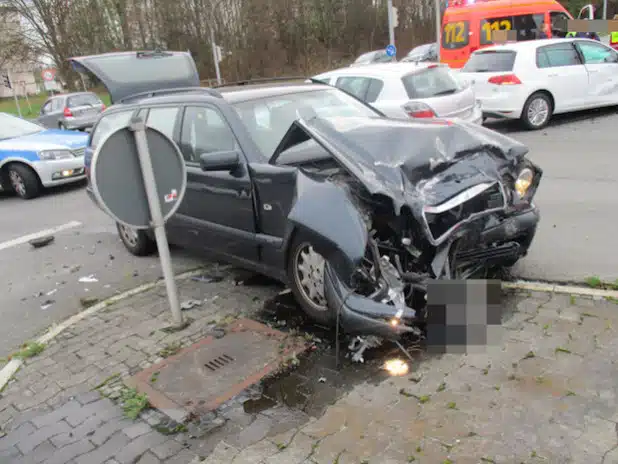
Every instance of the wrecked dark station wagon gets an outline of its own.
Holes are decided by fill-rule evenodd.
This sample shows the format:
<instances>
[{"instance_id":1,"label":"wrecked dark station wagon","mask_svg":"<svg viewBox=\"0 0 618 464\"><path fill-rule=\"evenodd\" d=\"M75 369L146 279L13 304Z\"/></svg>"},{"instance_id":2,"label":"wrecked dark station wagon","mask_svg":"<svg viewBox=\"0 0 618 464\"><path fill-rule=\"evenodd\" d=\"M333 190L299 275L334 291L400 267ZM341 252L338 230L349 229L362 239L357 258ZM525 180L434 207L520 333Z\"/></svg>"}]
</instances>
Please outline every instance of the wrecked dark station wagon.
<instances>
[{"instance_id":1,"label":"wrecked dark station wagon","mask_svg":"<svg viewBox=\"0 0 618 464\"><path fill-rule=\"evenodd\" d=\"M96 145L105 134L139 116L174 139L186 158L188 185L182 205L166 226L170 242L272 277L289 285L303 310L317 322L334 325L337 316L345 333L394 339L414 329L424 319L427 284L434 279L463 279L485 275L488 270L512 265L527 253L535 233L540 214L532 201L543 172L525 157L529 149L516 141L484 127L463 122L442 120L393 120L341 90L319 83L224 86L216 89L199 88L199 77L190 54L178 52L126 52L73 58L74 67L94 73L106 86L114 104L101 116L92 133L85 160L88 168ZM119 235L130 252L140 256L155 251L151 233L118 224Z\"/></svg>"}]
</instances>

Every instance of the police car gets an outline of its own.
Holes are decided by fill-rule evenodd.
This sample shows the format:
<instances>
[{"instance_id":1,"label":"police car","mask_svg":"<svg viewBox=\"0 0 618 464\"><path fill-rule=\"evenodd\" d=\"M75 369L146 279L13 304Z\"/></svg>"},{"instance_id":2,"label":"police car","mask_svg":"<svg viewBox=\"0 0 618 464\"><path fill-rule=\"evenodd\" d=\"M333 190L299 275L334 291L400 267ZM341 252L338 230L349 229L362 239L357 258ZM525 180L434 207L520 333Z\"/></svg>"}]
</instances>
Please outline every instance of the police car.
<instances>
[{"instance_id":1,"label":"police car","mask_svg":"<svg viewBox=\"0 0 618 464\"><path fill-rule=\"evenodd\" d=\"M85 179L84 164L84 153L88 140L89 135L82 132L55 129L49 130L29 121L4 113L0 113L0 190L11 190L23 199L30 199L39 195L43 188L52 187Z\"/></svg>"}]
</instances>

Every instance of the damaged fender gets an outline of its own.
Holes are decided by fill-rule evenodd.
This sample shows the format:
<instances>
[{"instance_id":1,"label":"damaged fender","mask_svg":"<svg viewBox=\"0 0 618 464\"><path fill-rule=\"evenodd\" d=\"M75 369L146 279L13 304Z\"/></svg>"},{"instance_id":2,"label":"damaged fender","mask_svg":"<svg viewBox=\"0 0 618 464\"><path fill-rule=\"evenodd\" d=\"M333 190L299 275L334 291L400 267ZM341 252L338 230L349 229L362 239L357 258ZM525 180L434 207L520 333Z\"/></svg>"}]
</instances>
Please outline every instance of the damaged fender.
<instances>
[{"instance_id":1,"label":"damaged fender","mask_svg":"<svg viewBox=\"0 0 618 464\"><path fill-rule=\"evenodd\" d=\"M329 181L316 180L299 171L297 179L296 201L288 216L289 221L309 239L317 252L322 255L344 281L348 280L364 256L368 240L368 231L362 215L355 206L344 188Z\"/></svg>"}]
</instances>

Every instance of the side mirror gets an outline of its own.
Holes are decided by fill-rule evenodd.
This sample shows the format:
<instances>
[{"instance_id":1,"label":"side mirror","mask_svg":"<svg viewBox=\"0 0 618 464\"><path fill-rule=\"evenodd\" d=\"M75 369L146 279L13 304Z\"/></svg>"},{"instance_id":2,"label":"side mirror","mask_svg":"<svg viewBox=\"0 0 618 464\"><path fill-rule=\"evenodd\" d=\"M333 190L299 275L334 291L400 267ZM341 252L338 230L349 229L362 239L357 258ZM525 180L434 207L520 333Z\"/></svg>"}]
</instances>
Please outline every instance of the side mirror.
<instances>
[{"instance_id":1,"label":"side mirror","mask_svg":"<svg viewBox=\"0 0 618 464\"><path fill-rule=\"evenodd\" d=\"M203 171L232 171L239 165L240 161L239 153L235 150L229 151L221 151L206 153L200 155L200 166Z\"/></svg>"}]
</instances>

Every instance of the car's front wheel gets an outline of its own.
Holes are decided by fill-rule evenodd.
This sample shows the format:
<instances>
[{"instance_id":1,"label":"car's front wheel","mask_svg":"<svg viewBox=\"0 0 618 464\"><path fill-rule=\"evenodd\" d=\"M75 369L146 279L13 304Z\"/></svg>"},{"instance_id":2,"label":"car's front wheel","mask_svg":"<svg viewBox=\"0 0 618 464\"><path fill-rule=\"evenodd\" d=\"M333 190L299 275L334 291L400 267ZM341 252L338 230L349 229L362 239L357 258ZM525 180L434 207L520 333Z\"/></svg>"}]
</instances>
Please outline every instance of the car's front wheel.
<instances>
[{"instance_id":1,"label":"car's front wheel","mask_svg":"<svg viewBox=\"0 0 618 464\"><path fill-rule=\"evenodd\" d=\"M529 130L538 130L544 128L549 122L553 112L553 106L550 98L548 94L544 92L537 92L530 96L524 105L521 117L523 123Z\"/></svg>"},{"instance_id":2,"label":"car's front wheel","mask_svg":"<svg viewBox=\"0 0 618 464\"><path fill-rule=\"evenodd\" d=\"M31 199L36 197L40 194L41 188L41 184L37 175L32 168L25 165L24 164L10 164L6 170L6 176L11 187L16 194L23 199Z\"/></svg>"},{"instance_id":3,"label":"car's front wheel","mask_svg":"<svg viewBox=\"0 0 618 464\"><path fill-rule=\"evenodd\" d=\"M146 256L156 252L156 243L147 235L146 231L130 227L120 223L117 223L117 229L121 240L129 252L136 256Z\"/></svg>"},{"instance_id":4,"label":"car's front wheel","mask_svg":"<svg viewBox=\"0 0 618 464\"><path fill-rule=\"evenodd\" d=\"M336 316L334 311L328 307L325 295L324 280L325 260L320 254L316 252L311 243L299 233L294 240L290 248L287 269L291 289L297 301L305 313L316 322L329 326L335 323Z\"/></svg>"}]
</instances>

